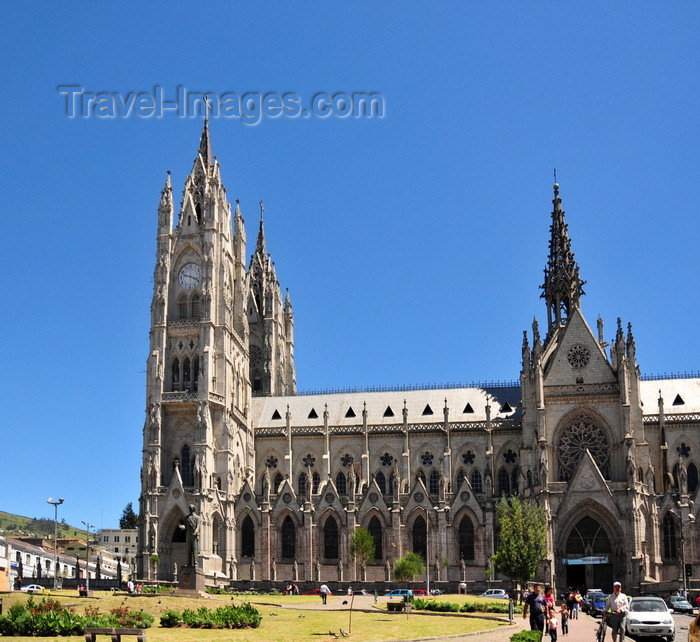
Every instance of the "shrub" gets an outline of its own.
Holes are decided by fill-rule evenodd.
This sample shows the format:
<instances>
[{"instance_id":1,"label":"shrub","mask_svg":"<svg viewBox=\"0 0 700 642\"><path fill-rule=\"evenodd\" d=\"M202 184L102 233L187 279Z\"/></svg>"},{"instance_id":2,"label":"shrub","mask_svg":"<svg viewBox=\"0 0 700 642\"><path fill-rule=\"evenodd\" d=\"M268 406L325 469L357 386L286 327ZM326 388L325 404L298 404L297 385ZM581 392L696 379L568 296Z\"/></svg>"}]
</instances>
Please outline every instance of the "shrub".
<instances>
[{"instance_id":1,"label":"shrub","mask_svg":"<svg viewBox=\"0 0 700 642\"><path fill-rule=\"evenodd\" d=\"M510 637L510 642L541 642L542 638L542 631L521 631L514 634Z\"/></svg>"},{"instance_id":2,"label":"shrub","mask_svg":"<svg viewBox=\"0 0 700 642\"><path fill-rule=\"evenodd\" d=\"M160 617L160 621L161 627L168 628L178 626L182 622L182 618L179 612L173 610L169 610Z\"/></svg>"}]
</instances>

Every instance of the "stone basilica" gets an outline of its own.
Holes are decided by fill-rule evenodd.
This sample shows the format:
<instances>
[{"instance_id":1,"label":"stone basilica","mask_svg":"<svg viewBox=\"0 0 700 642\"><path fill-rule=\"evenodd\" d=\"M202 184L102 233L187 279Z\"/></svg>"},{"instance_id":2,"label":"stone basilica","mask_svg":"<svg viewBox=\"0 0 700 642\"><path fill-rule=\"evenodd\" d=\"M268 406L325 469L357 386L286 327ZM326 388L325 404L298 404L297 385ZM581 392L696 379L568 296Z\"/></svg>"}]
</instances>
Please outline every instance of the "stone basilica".
<instances>
[{"instance_id":1,"label":"stone basilica","mask_svg":"<svg viewBox=\"0 0 700 642\"><path fill-rule=\"evenodd\" d=\"M700 378L642 379L636 360L633 330L620 322L607 341L600 317L594 333L581 310L582 281L571 247L557 184L554 188L551 235L542 291L547 323L523 333L520 385L336 394L297 395L294 359L294 316L289 295L283 297L265 239L262 212L254 251L248 262L244 223L239 205L229 205L205 121L197 156L185 184L177 221L169 175L159 205L147 378L140 513L139 577L149 576L149 557L159 555L158 579L172 581L187 558L183 521L193 504L200 519L200 547L197 563L210 584L227 580L379 582L390 579L393 563L411 550L427 558L431 581L485 584L490 575L497 531L493 505L503 493L545 506L548 517L548 554L535 578L562 587L573 585L610 589L613 579L620 579L630 592L649 586L673 588L683 572L700 569L700 535L695 523L700 453ZM358 569L349 552L350 536L359 525L369 530L377 548L374 562Z\"/></svg>"}]
</instances>

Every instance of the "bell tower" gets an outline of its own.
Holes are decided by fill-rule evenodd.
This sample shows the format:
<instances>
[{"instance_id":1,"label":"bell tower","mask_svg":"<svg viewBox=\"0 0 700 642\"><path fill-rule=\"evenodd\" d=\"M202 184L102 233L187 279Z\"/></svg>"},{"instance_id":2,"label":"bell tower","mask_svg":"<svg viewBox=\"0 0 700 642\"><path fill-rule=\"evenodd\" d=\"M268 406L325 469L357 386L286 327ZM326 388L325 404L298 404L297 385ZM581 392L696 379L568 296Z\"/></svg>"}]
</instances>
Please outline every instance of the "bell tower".
<instances>
[{"instance_id":1,"label":"bell tower","mask_svg":"<svg viewBox=\"0 0 700 642\"><path fill-rule=\"evenodd\" d=\"M182 523L192 503L200 519L200 549L197 564L207 576L225 575L234 549L234 499L254 469L254 451L249 415L251 388L249 379L247 302L248 280L245 269L246 243L244 224L238 204L232 214L216 158L212 154L208 123L205 119L197 155L185 184L176 224L170 174L162 191L159 205L146 393L146 419L144 427L141 506L140 571L145 578L151 573L149 558L156 553L159 558L158 578L172 579L175 569L187 563Z\"/></svg>"}]
</instances>

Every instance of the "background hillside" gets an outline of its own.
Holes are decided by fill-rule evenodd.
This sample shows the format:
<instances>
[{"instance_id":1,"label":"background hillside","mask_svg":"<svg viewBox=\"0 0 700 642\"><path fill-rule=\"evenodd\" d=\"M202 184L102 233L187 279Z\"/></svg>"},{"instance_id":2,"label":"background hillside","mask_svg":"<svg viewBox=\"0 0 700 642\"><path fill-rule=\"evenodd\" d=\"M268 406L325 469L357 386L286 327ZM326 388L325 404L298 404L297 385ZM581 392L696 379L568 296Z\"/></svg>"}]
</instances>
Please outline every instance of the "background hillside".
<instances>
[{"instance_id":1,"label":"background hillside","mask_svg":"<svg viewBox=\"0 0 700 642\"><path fill-rule=\"evenodd\" d=\"M31 518L0 511L0 534L7 536L22 536L49 537L53 538L54 532L54 523L53 518L45 517ZM64 519L58 522L58 538L80 537L85 538L87 534L85 530L74 527L66 523Z\"/></svg>"}]
</instances>

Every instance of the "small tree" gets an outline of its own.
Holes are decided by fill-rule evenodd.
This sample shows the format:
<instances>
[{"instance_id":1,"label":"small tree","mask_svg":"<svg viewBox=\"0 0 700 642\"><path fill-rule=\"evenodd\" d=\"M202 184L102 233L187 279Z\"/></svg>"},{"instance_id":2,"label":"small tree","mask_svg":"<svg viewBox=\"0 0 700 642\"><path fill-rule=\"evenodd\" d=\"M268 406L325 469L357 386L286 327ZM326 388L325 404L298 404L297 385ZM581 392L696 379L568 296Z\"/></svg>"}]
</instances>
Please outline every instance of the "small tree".
<instances>
[{"instance_id":1,"label":"small tree","mask_svg":"<svg viewBox=\"0 0 700 642\"><path fill-rule=\"evenodd\" d=\"M359 560L362 568L364 568L368 562L374 559L376 549L374 539L370 532L365 527L358 527L350 537L350 552L353 557Z\"/></svg>"},{"instance_id":2,"label":"small tree","mask_svg":"<svg viewBox=\"0 0 700 642\"><path fill-rule=\"evenodd\" d=\"M422 558L418 553L410 552L395 562L393 572L395 580L400 582L407 581L413 581L416 575L425 573L426 568Z\"/></svg>"},{"instance_id":3,"label":"small tree","mask_svg":"<svg viewBox=\"0 0 700 642\"><path fill-rule=\"evenodd\" d=\"M121 529L136 529L138 526L138 517L135 513L133 509L132 502L129 502L126 506L119 521L119 525Z\"/></svg>"},{"instance_id":4,"label":"small tree","mask_svg":"<svg viewBox=\"0 0 700 642\"><path fill-rule=\"evenodd\" d=\"M152 554L149 558L153 574L153 579L157 581L157 569L160 559L159 561L159 556L156 554Z\"/></svg>"},{"instance_id":5,"label":"small tree","mask_svg":"<svg viewBox=\"0 0 700 642\"><path fill-rule=\"evenodd\" d=\"M521 587L533 578L541 561L546 557L547 549L546 513L543 507L523 502L517 497L507 498L503 496L496 505L496 512L500 528L498 549L493 558L494 567L499 572L507 576Z\"/></svg>"}]
</instances>

